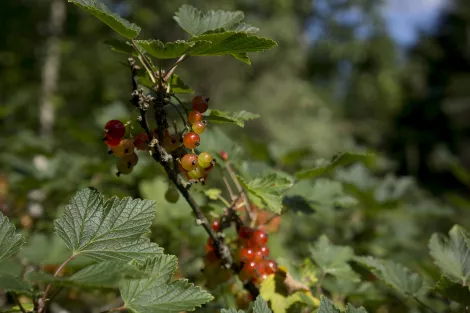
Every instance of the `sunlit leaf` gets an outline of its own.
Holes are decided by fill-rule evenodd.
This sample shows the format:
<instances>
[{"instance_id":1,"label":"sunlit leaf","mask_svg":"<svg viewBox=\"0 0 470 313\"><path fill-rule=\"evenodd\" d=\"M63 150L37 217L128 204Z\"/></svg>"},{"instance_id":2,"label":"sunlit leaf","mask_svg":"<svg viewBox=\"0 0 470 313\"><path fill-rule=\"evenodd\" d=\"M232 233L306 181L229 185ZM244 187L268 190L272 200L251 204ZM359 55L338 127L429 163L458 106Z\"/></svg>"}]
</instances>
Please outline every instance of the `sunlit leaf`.
<instances>
[{"instance_id":1,"label":"sunlit leaf","mask_svg":"<svg viewBox=\"0 0 470 313\"><path fill-rule=\"evenodd\" d=\"M235 124L241 127L244 127L246 121L256 119L261 116L257 114L245 111L233 112L225 112L217 110L209 110L204 118L211 123L225 124L227 123L231 124Z\"/></svg>"}]
</instances>

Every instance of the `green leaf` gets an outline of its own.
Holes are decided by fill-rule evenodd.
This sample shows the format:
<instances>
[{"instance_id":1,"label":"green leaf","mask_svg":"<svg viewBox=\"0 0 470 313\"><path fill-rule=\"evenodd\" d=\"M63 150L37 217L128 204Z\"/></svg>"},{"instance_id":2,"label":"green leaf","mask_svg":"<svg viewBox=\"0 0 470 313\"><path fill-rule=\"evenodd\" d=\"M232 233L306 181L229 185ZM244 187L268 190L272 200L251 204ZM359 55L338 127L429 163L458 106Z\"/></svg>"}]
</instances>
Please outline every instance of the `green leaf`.
<instances>
[{"instance_id":1,"label":"green leaf","mask_svg":"<svg viewBox=\"0 0 470 313\"><path fill-rule=\"evenodd\" d=\"M126 281L120 284L120 291L126 307L130 311L138 313L165 312L177 312L194 310L194 308L212 300L213 298L209 293L187 282L187 280L181 280L171 281L172 276L176 270L177 264L177 260L175 256L165 255L160 255L155 258L147 261L141 269L150 276L144 279Z\"/></svg>"},{"instance_id":2,"label":"green leaf","mask_svg":"<svg viewBox=\"0 0 470 313\"><path fill-rule=\"evenodd\" d=\"M293 186L293 182L290 178L273 173L266 176L257 178L247 183L240 177L237 178L250 195L254 203L259 206L278 214L282 211L282 194Z\"/></svg>"},{"instance_id":3,"label":"green leaf","mask_svg":"<svg viewBox=\"0 0 470 313\"><path fill-rule=\"evenodd\" d=\"M185 54L187 54L193 49L202 49L212 44L208 41L189 41L179 40L174 42L170 42L164 43L159 40L136 40L137 45L143 50L152 56L156 58L163 59L168 59L177 58Z\"/></svg>"},{"instance_id":4,"label":"green leaf","mask_svg":"<svg viewBox=\"0 0 470 313\"><path fill-rule=\"evenodd\" d=\"M320 299L320 306L317 313L341 313L339 309L338 310L330 300L323 296L321 296Z\"/></svg>"},{"instance_id":5,"label":"green leaf","mask_svg":"<svg viewBox=\"0 0 470 313\"><path fill-rule=\"evenodd\" d=\"M341 153L333 157L330 161L325 164L316 167L312 169L304 170L296 173L296 179L298 180L315 178L326 174L341 166L345 166L350 164L359 162L367 165L371 165L375 161L375 157L373 154L365 153L367 154L346 152L347 153Z\"/></svg>"},{"instance_id":6,"label":"green leaf","mask_svg":"<svg viewBox=\"0 0 470 313\"><path fill-rule=\"evenodd\" d=\"M312 258L321 269L323 273L332 275L340 279L347 279L351 281L358 281L360 280L357 274L355 273L347 262L353 259L354 255L352 248L345 246L338 246L331 244L328 238L323 234L310 249L311 255Z\"/></svg>"},{"instance_id":7,"label":"green leaf","mask_svg":"<svg viewBox=\"0 0 470 313\"><path fill-rule=\"evenodd\" d=\"M77 192L66 207L64 213L61 218L55 221L55 228L57 233L64 241L69 249L76 255L84 255L97 260L115 260L125 262L135 259L143 262L146 258L161 254L163 249L142 236L150 231L150 226L155 214L155 201L126 198L120 200L113 198L105 202L97 190L90 188Z\"/></svg>"},{"instance_id":8,"label":"green leaf","mask_svg":"<svg viewBox=\"0 0 470 313\"><path fill-rule=\"evenodd\" d=\"M239 32L255 33L259 31L260 30L256 27L250 25L243 22L241 22L231 29L232 30Z\"/></svg>"},{"instance_id":9,"label":"green leaf","mask_svg":"<svg viewBox=\"0 0 470 313\"><path fill-rule=\"evenodd\" d=\"M108 40L104 41L105 44L110 46L112 50L117 52L122 53L129 55L137 56L137 53L132 45L128 42L121 40L114 39L112 40Z\"/></svg>"},{"instance_id":10,"label":"green leaf","mask_svg":"<svg viewBox=\"0 0 470 313\"><path fill-rule=\"evenodd\" d=\"M366 309L363 307L356 308L350 304L348 304L346 308L346 313L367 313Z\"/></svg>"},{"instance_id":11,"label":"green leaf","mask_svg":"<svg viewBox=\"0 0 470 313\"><path fill-rule=\"evenodd\" d=\"M179 75L173 74L169 80L171 92L178 94L183 93L194 93L194 90L187 86L180 77Z\"/></svg>"},{"instance_id":12,"label":"green leaf","mask_svg":"<svg viewBox=\"0 0 470 313\"><path fill-rule=\"evenodd\" d=\"M223 192L219 189L215 188L210 188L212 189L204 190L204 193L209 199L213 200L217 200L222 193Z\"/></svg>"},{"instance_id":13,"label":"green leaf","mask_svg":"<svg viewBox=\"0 0 470 313\"><path fill-rule=\"evenodd\" d=\"M221 313L245 313L244 311L240 310L236 311L238 310L232 308L230 309L223 309L222 308Z\"/></svg>"},{"instance_id":14,"label":"green leaf","mask_svg":"<svg viewBox=\"0 0 470 313\"><path fill-rule=\"evenodd\" d=\"M31 294L32 292L32 288L28 283L24 281L19 277L17 276L4 273L0 273L0 289L6 290L7 291L11 291L24 294Z\"/></svg>"},{"instance_id":15,"label":"green leaf","mask_svg":"<svg viewBox=\"0 0 470 313\"><path fill-rule=\"evenodd\" d=\"M254 303L253 310L254 313L272 313L272 312L269 308L265 300L260 296L258 296L255 301Z\"/></svg>"},{"instance_id":16,"label":"green leaf","mask_svg":"<svg viewBox=\"0 0 470 313\"><path fill-rule=\"evenodd\" d=\"M235 124L240 127L244 127L246 121L256 119L260 117L260 114L251 113L246 111L232 112L225 112L217 110L209 110L205 117L206 120L212 123L223 124Z\"/></svg>"},{"instance_id":17,"label":"green leaf","mask_svg":"<svg viewBox=\"0 0 470 313\"><path fill-rule=\"evenodd\" d=\"M210 41L211 45L196 47L190 51L189 55L194 56L215 56L230 55L247 64L251 64L246 53L253 52L261 52L273 48L277 46L276 42L270 39L256 36L243 32L227 31L227 32L203 34L196 37L191 38L190 41Z\"/></svg>"},{"instance_id":18,"label":"green leaf","mask_svg":"<svg viewBox=\"0 0 470 313\"><path fill-rule=\"evenodd\" d=\"M372 257L355 257L355 261L369 269L379 278L385 282L388 285L400 293L407 296L417 297L425 288L422 277L417 273L415 273L402 265L391 261L376 259Z\"/></svg>"},{"instance_id":19,"label":"green leaf","mask_svg":"<svg viewBox=\"0 0 470 313\"><path fill-rule=\"evenodd\" d=\"M470 288L454 282L443 275L433 288L433 290L450 299L459 303L466 305L470 305Z\"/></svg>"},{"instance_id":20,"label":"green leaf","mask_svg":"<svg viewBox=\"0 0 470 313\"><path fill-rule=\"evenodd\" d=\"M9 222L8 217L4 216L2 212L0 212L0 262L12 256L18 252L21 247L25 242L25 238L20 234L15 233L15 226Z\"/></svg>"},{"instance_id":21,"label":"green leaf","mask_svg":"<svg viewBox=\"0 0 470 313\"><path fill-rule=\"evenodd\" d=\"M134 265L117 261L105 261L90 265L82 269L70 276L65 278L59 277L55 277L47 273L41 272L33 272L27 275L27 279L33 282L55 283L65 285L75 285L92 288L100 288L105 287L112 288L117 286L122 281L128 279L142 278L147 276L146 274Z\"/></svg>"},{"instance_id":22,"label":"green leaf","mask_svg":"<svg viewBox=\"0 0 470 313\"><path fill-rule=\"evenodd\" d=\"M110 11L105 5L95 0L68 0L68 2L72 3L86 10L93 15L99 19L115 31L125 37L131 39L137 36L140 32L141 28L135 24L128 21Z\"/></svg>"},{"instance_id":23,"label":"green leaf","mask_svg":"<svg viewBox=\"0 0 470 313\"><path fill-rule=\"evenodd\" d=\"M429 244L430 253L433 258L435 263L447 277L454 281L462 284L468 286L470 274L470 237L466 230L456 224L449 232L449 236L448 238L439 234L432 234Z\"/></svg>"},{"instance_id":24,"label":"green leaf","mask_svg":"<svg viewBox=\"0 0 470 313\"><path fill-rule=\"evenodd\" d=\"M182 5L174 17L175 21L179 24L179 26L192 35L195 36L202 34L208 31L218 30L222 28L229 29L234 27L247 28L246 26L241 26L237 25L244 19L244 13L240 11L231 12L222 10L214 11L212 10L205 13L197 9L190 5Z\"/></svg>"}]
</instances>

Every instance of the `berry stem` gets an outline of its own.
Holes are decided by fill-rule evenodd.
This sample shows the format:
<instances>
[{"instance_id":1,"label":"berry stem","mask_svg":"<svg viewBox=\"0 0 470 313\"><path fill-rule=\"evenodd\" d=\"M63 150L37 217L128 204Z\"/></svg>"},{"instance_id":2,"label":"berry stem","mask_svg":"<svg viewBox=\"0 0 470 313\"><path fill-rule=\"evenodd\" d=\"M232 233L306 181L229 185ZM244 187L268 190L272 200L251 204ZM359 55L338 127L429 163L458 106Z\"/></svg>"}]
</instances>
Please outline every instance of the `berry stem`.
<instances>
[{"instance_id":1,"label":"berry stem","mask_svg":"<svg viewBox=\"0 0 470 313\"><path fill-rule=\"evenodd\" d=\"M185 126L188 126L187 120L187 116L186 119L184 116L176 105L170 101L169 103L174 107L180 116Z\"/></svg>"},{"instance_id":2,"label":"berry stem","mask_svg":"<svg viewBox=\"0 0 470 313\"><path fill-rule=\"evenodd\" d=\"M190 56L185 54L180 57L170 69L167 73L163 79L164 83L165 81L166 83L171 76L175 70L179 63L180 63L186 59Z\"/></svg>"},{"instance_id":3,"label":"berry stem","mask_svg":"<svg viewBox=\"0 0 470 313\"><path fill-rule=\"evenodd\" d=\"M255 218L253 215L249 201L245 191L240 184L236 175L231 166L229 162L225 162L226 169L233 181L244 202L247 209L248 216L251 222L255 220Z\"/></svg>"},{"instance_id":4,"label":"berry stem","mask_svg":"<svg viewBox=\"0 0 470 313\"><path fill-rule=\"evenodd\" d=\"M225 175L223 175L223 180L229 194L232 201L236 199L237 198L234 194L232 189Z\"/></svg>"},{"instance_id":5,"label":"berry stem","mask_svg":"<svg viewBox=\"0 0 470 313\"><path fill-rule=\"evenodd\" d=\"M146 69L153 83L155 84L157 80L155 79L158 77L154 70L153 69L151 64L147 57L142 53L138 47L133 39L132 38L131 42L134 48L138 53L139 55L139 59L142 63L143 65Z\"/></svg>"}]
</instances>

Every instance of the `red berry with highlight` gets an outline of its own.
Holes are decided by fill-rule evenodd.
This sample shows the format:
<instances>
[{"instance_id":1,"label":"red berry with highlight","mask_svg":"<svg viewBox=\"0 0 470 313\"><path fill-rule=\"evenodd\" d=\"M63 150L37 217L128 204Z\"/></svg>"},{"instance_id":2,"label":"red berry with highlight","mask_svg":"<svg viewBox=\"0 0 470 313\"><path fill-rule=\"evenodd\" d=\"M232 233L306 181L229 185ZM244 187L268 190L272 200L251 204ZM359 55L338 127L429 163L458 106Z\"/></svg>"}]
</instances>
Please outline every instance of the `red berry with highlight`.
<instances>
[{"instance_id":1,"label":"red berry with highlight","mask_svg":"<svg viewBox=\"0 0 470 313\"><path fill-rule=\"evenodd\" d=\"M254 250L250 248L245 247L245 248L240 249L240 254L239 252L240 259L241 261L246 262L254 261L256 258L256 254Z\"/></svg>"},{"instance_id":2,"label":"red berry with highlight","mask_svg":"<svg viewBox=\"0 0 470 313\"><path fill-rule=\"evenodd\" d=\"M183 143L186 148L191 149L195 149L200 143L200 138L198 134L194 132L187 132L183 137Z\"/></svg>"},{"instance_id":3,"label":"red berry with highlight","mask_svg":"<svg viewBox=\"0 0 470 313\"><path fill-rule=\"evenodd\" d=\"M269 275L272 274L274 274L278 269L278 267L277 262L273 261L274 260L270 260L265 263L265 273Z\"/></svg>"},{"instance_id":4,"label":"red berry with highlight","mask_svg":"<svg viewBox=\"0 0 470 313\"><path fill-rule=\"evenodd\" d=\"M192 129L195 133L200 134L204 132L206 128L207 124L207 122L205 121L199 121L197 122L192 124Z\"/></svg>"},{"instance_id":5,"label":"red berry with highlight","mask_svg":"<svg viewBox=\"0 0 470 313\"><path fill-rule=\"evenodd\" d=\"M258 250L256 250L256 258L259 259L266 259L269 255L269 250L265 245Z\"/></svg>"},{"instance_id":6,"label":"red berry with highlight","mask_svg":"<svg viewBox=\"0 0 470 313\"><path fill-rule=\"evenodd\" d=\"M248 244L248 245L253 247L258 246L258 247L265 246L267 242L268 238L267 234L263 231L258 229L259 230L254 231L252 237L249 239Z\"/></svg>"},{"instance_id":7,"label":"red berry with highlight","mask_svg":"<svg viewBox=\"0 0 470 313\"><path fill-rule=\"evenodd\" d=\"M218 232L220 229L220 222L218 220L214 220L211 226L212 226L212 229L216 232Z\"/></svg>"},{"instance_id":8,"label":"red berry with highlight","mask_svg":"<svg viewBox=\"0 0 470 313\"><path fill-rule=\"evenodd\" d=\"M188 115L188 119L189 123L194 124L198 122L202 121L203 116L200 111L195 110L191 110Z\"/></svg>"},{"instance_id":9,"label":"red berry with highlight","mask_svg":"<svg viewBox=\"0 0 470 313\"><path fill-rule=\"evenodd\" d=\"M185 171L191 171L197 168L198 164L198 156L195 154L187 154L183 156L181 160L181 165Z\"/></svg>"},{"instance_id":10,"label":"red berry with highlight","mask_svg":"<svg viewBox=\"0 0 470 313\"><path fill-rule=\"evenodd\" d=\"M121 141L121 139L119 138L115 138L107 136L107 135L105 132L104 138L104 142L105 142L107 146L112 147L119 145L119 144Z\"/></svg>"},{"instance_id":11,"label":"red berry with highlight","mask_svg":"<svg viewBox=\"0 0 470 313\"><path fill-rule=\"evenodd\" d=\"M107 136L110 137L118 139L122 139L124 136L126 132L126 128L125 126L121 121L117 120L111 120L106 123L104 130Z\"/></svg>"},{"instance_id":12,"label":"red berry with highlight","mask_svg":"<svg viewBox=\"0 0 470 313\"><path fill-rule=\"evenodd\" d=\"M239 230L238 229L238 234L241 239L246 240L250 239L252 237L254 230L252 228L245 226L241 226Z\"/></svg>"},{"instance_id":13,"label":"red berry with highlight","mask_svg":"<svg viewBox=\"0 0 470 313\"><path fill-rule=\"evenodd\" d=\"M227 161L229 156L228 157L228 153L222 150L222 151L219 152L220 157L225 161Z\"/></svg>"}]
</instances>

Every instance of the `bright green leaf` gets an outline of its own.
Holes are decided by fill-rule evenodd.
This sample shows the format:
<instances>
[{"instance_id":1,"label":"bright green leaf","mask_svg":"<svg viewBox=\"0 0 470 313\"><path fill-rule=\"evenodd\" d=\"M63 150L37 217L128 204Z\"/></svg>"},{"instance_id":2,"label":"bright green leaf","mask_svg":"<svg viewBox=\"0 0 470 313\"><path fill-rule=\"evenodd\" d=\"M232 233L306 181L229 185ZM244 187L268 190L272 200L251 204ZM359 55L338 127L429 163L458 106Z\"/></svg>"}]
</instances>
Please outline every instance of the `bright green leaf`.
<instances>
[{"instance_id":1,"label":"bright green leaf","mask_svg":"<svg viewBox=\"0 0 470 313\"><path fill-rule=\"evenodd\" d=\"M367 154L346 152L347 153L341 153L335 156L327 163L312 169L304 170L296 173L296 179L298 180L315 178L326 174L341 166L345 166L350 164L359 162L368 165L372 164L375 160L375 156L373 154L365 153Z\"/></svg>"},{"instance_id":2,"label":"bright green leaf","mask_svg":"<svg viewBox=\"0 0 470 313\"><path fill-rule=\"evenodd\" d=\"M253 310L254 313L272 313L272 312L269 308L265 300L260 296L258 296L255 301L254 303Z\"/></svg>"},{"instance_id":3,"label":"bright green leaf","mask_svg":"<svg viewBox=\"0 0 470 313\"><path fill-rule=\"evenodd\" d=\"M155 201L126 198L120 200L113 198L105 202L103 198L98 191L92 188L86 188L75 195L67 206L61 218L55 221L55 228L57 233L64 241L69 249L76 255L85 255L97 260L114 260L126 262L136 259L142 261L161 253L163 249L142 236L150 231L150 226L155 214Z\"/></svg>"},{"instance_id":4,"label":"bright green leaf","mask_svg":"<svg viewBox=\"0 0 470 313\"><path fill-rule=\"evenodd\" d=\"M435 263L447 277L464 285L468 285L470 276L470 237L466 230L456 224L449 232L449 236L448 238L439 234L433 234L430 240L429 245L430 253L433 258Z\"/></svg>"},{"instance_id":5,"label":"bright green leaf","mask_svg":"<svg viewBox=\"0 0 470 313\"><path fill-rule=\"evenodd\" d=\"M241 127L244 127L246 121L256 119L261 116L257 114L245 111L233 112L225 112L217 110L209 110L205 117L206 120L212 123L224 124L228 123L237 125Z\"/></svg>"},{"instance_id":6,"label":"bright green leaf","mask_svg":"<svg viewBox=\"0 0 470 313\"><path fill-rule=\"evenodd\" d=\"M177 261L176 257L168 255L160 255L155 258L147 261L142 270L150 276L148 278L126 281L120 284L121 295L125 303L126 308L131 311L137 313L166 312L177 312L194 310L194 308L212 300L213 298L209 293L187 282L187 280L181 280L171 281L171 277L176 270L177 265Z\"/></svg>"},{"instance_id":7,"label":"bright green leaf","mask_svg":"<svg viewBox=\"0 0 470 313\"><path fill-rule=\"evenodd\" d=\"M382 280L388 285L403 295L408 296L417 297L425 288L422 277L418 274L413 272L399 263L392 262L392 261L376 259L372 257L355 257L355 261L364 266L372 271L372 273Z\"/></svg>"},{"instance_id":8,"label":"bright green leaf","mask_svg":"<svg viewBox=\"0 0 470 313\"><path fill-rule=\"evenodd\" d=\"M25 238L20 234L15 233L15 226L9 222L8 217L4 216L2 212L0 212L0 262L3 260L8 258L17 253L21 247L25 242Z\"/></svg>"},{"instance_id":9,"label":"bright green leaf","mask_svg":"<svg viewBox=\"0 0 470 313\"><path fill-rule=\"evenodd\" d=\"M240 11L231 12L219 10L215 11L211 10L205 13L189 5L183 5L175 14L174 18L179 25L179 26L192 35L195 36L202 34L208 31L211 31L223 28L228 29L235 27L244 19L244 13ZM246 28L248 27L240 26L242 28Z\"/></svg>"},{"instance_id":10,"label":"bright green leaf","mask_svg":"<svg viewBox=\"0 0 470 313\"><path fill-rule=\"evenodd\" d=\"M311 255L312 258L321 269L323 273L332 275L338 278L351 280L352 281L359 281L359 276L355 273L347 262L353 259L354 255L352 248L345 246L338 246L331 244L326 236L322 235L310 249Z\"/></svg>"},{"instance_id":11,"label":"bright green leaf","mask_svg":"<svg viewBox=\"0 0 470 313\"><path fill-rule=\"evenodd\" d=\"M240 176L238 178L243 187L247 190L251 197L253 202L259 206L278 214L282 211L282 194L293 186L293 182L290 178L276 174L270 174L266 176L257 178L247 183Z\"/></svg>"},{"instance_id":12,"label":"bright green leaf","mask_svg":"<svg viewBox=\"0 0 470 313\"><path fill-rule=\"evenodd\" d=\"M228 32L203 34L196 37L191 38L190 41L209 41L212 43L207 46L195 47L188 55L195 56L214 56L231 55L245 63L250 64L249 59L246 53L255 52L261 52L273 48L277 46L276 42L270 39L256 36L243 32L227 31Z\"/></svg>"},{"instance_id":13,"label":"bright green leaf","mask_svg":"<svg viewBox=\"0 0 470 313\"><path fill-rule=\"evenodd\" d=\"M238 310L232 308L230 309L223 309L222 308L221 313L245 313L244 311L240 310L236 311Z\"/></svg>"},{"instance_id":14,"label":"bright green leaf","mask_svg":"<svg viewBox=\"0 0 470 313\"><path fill-rule=\"evenodd\" d=\"M140 33L141 29L139 26L124 19L116 14L112 12L102 3L98 1L94 0L68 0L68 2L72 3L86 10L111 28L118 33L130 39L134 38Z\"/></svg>"},{"instance_id":15,"label":"bright green leaf","mask_svg":"<svg viewBox=\"0 0 470 313\"><path fill-rule=\"evenodd\" d=\"M356 308L350 304L348 304L346 308L346 313L367 313L367 311L362 307Z\"/></svg>"},{"instance_id":16,"label":"bright green leaf","mask_svg":"<svg viewBox=\"0 0 470 313\"><path fill-rule=\"evenodd\" d=\"M222 193L223 192L219 189L215 188L211 188L211 189L204 190L204 194L212 200L217 200Z\"/></svg>"}]
</instances>

